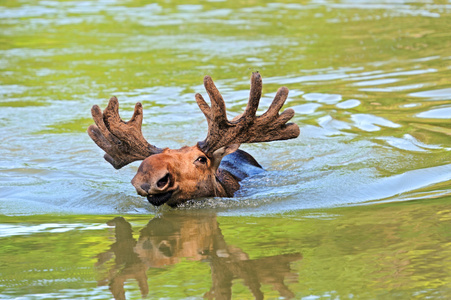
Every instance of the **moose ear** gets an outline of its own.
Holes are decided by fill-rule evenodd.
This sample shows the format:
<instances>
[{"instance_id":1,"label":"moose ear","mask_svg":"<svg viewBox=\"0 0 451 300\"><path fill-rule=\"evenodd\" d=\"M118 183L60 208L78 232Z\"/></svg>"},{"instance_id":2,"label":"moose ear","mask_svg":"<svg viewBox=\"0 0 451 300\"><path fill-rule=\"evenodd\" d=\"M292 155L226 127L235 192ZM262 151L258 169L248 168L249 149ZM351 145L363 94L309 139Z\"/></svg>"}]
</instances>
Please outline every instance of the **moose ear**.
<instances>
[{"instance_id":1,"label":"moose ear","mask_svg":"<svg viewBox=\"0 0 451 300\"><path fill-rule=\"evenodd\" d=\"M240 145L238 142L237 144L233 144L222 147L219 149L213 152L213 164L214 168L218 168L221 161L225 156L234 152L237 151L240 146Z\"/></svg>"}]
</instances>

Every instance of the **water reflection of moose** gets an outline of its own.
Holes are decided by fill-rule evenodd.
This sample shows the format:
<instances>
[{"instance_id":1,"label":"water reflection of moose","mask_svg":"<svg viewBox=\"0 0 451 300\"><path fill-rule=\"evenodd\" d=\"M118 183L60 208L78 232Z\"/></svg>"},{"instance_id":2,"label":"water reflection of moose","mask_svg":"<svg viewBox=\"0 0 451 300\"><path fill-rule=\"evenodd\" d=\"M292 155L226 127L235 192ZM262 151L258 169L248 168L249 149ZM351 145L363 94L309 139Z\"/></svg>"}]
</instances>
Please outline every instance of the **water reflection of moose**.
<instances>
[{"instance_id":1,"label":"water reflection of moose","mask_svg":"<svg viewBox=\"0 0 451 300\"><path fill-rule=\"evenodd\" d=\"M125 299L124 283L130 279L135 279L138 283L142 295L146 296L149 292L147 272L151 268L161 268L165 266L176 264L184 259L189 260L209 262L211 270L212 284L210 291L206 292L204 297L210 299L231 299L233 279L241 279L256 299L263 299L261 284L268 284L278 291L281 297L290 298L294 296L284 282L285 278L292 278L297 276L290 270L290 263L301 259L303 257L298 253L273 256L250 260L245 252L238 248L227 244L221 232L215 215L197 215L168 214L152 219L141 231L137 241L133 236L132 226L124 218L118 217L107 223L115 228L116 240L106 252L99 254L96 265L99 270L108 266L106 278L98 281L99 285L108 285L115 299ZM114 256L114 262L111 266L109 262Z\"/></svg>"}]
</instances>

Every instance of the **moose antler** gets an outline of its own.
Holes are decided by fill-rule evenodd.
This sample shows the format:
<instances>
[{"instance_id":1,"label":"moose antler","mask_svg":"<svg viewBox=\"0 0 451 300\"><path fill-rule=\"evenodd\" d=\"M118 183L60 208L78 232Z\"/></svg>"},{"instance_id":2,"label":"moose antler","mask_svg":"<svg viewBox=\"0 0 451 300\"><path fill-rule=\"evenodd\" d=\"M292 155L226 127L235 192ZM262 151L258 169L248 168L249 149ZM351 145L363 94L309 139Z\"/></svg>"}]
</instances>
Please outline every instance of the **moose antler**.
<instances>
[{"instance_id":1,"label":"moose antler","mask_svg":"<svg viewBox=\"0 0 451 300\"><path fill-rule=\"evenodd\" d=\"M98 105L94 105L91 110L92 116L96 124L88 127L88 134L95 143L107 153L103 156L114 168L119 169L128 164L135 161L144 159L154 154L162 152L162 150L148 143L143 136L141 129L143 117L143 108L140 102L136 103L133 115L129 122L124 122L119 115L119 104L116 97L112 97L103 113Z\"/></svg>"},{"instance_id":2,"label":"moose antler","mask_svg":"<svg viewBox=\"0 0 451 300\"><path fill-rule=\"evenodd\" d=\"M207 91L211 101L211 108L199 93L195 95L197 103L207 120L208 126L208 133L206 139L198 143L199 148L206 154L211 154L216 150L232 144L263 142L291 139L299 136L300 130L297 124L291 123L286 124L294 115L294 109L288 109L280 114L278 114L288 96L288 89L284 87L279 88L272 103L266 112L260 116L256 116L256 114L261 96L262 86L262 80L259 72L253 72L251 78L251 84L249 100L244 113L236 117L230 121L227 119L225 103L220 93L209 76L205 76L204 81L204 86Z\"/></svg>"}]
</instances>

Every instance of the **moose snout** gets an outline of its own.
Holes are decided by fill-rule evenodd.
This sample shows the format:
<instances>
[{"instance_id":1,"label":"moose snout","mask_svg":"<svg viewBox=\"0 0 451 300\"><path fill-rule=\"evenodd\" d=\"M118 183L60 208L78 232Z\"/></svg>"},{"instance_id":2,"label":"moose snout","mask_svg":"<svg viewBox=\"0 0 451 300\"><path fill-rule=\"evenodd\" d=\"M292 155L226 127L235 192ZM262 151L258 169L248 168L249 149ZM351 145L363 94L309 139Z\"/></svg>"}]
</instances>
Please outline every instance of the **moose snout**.
<instances>
[{"instance_id":1,"label":"moose snout","mask_svg":"<svg viewBox=\"0 0 451 300\"><path fill-rule=\"evenodd\" d=\"M146 183L141 184L141 189L147 193L148 193L151 187L150 184Z\"/></svg>"},{"instance_id":2,"label":"moose snout","mask_svg":"<svg viewBox=\"0 0 451 300\"><path fill-rule=\"evenodd\" d=\"M159 179L156 183L156 188L160 190L164 190L170 186L171 182L171 177L170 173L167 173L166 175Z\"/></svg>"},{"instance_id":3,"label":"moose snout","mask_svg":"<svg viewBox=\"0 0 451 300\"><path fill-rule=\"evenodd\" d=\"M163 193L167 191L173 186L173 182L172 175L168 172L166 172L161 175L151 174L154 176L139 176L139 173L133 178L132 183L136 190L139 195L144 196Z\"/></svg>"}]
</instances>

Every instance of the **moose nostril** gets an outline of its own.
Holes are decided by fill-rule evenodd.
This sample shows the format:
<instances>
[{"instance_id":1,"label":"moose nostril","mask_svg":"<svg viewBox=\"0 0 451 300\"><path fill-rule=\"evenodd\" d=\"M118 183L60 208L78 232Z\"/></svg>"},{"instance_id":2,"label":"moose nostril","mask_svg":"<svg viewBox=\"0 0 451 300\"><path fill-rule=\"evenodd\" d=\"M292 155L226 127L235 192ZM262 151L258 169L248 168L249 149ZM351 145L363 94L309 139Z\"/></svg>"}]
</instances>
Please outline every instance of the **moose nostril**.
<instances>
[{"instance_id":1,"label":"moose nostril","mask_svg":"<svg viewBox=\"0 0 451 300\"><path fill-rule=\"evenodd\" d=\"M169 183L170 179L170 175L168 172L166 175L157 182L157 187L161 189L162 188L164 187Z\"/></svg>"},{"instance_id":2,"label":"moose nostril","mask_svg":"<svg viewBox=\"0 0 451 300\"><path fill-rule=\"evenodd\" d=\"M145 183L141 185L141 188L146 192L148 192L151 186L149 185L151 184Z\"/></svg>"}]
</instances>

